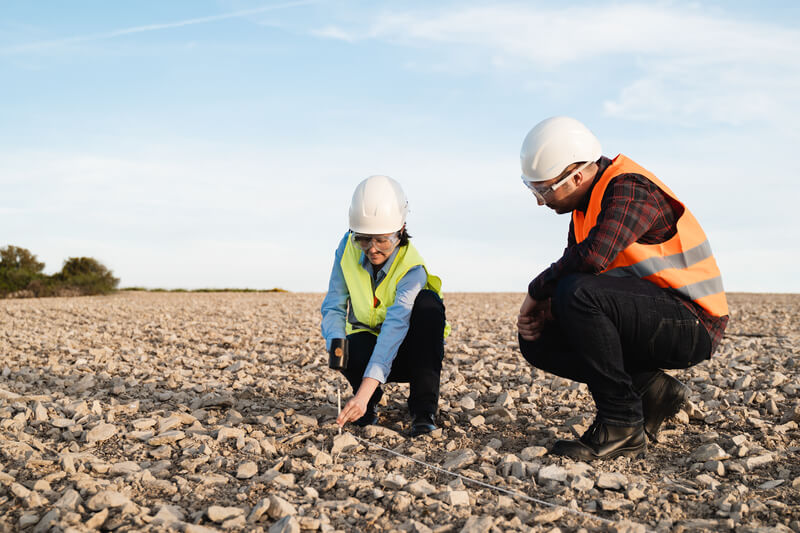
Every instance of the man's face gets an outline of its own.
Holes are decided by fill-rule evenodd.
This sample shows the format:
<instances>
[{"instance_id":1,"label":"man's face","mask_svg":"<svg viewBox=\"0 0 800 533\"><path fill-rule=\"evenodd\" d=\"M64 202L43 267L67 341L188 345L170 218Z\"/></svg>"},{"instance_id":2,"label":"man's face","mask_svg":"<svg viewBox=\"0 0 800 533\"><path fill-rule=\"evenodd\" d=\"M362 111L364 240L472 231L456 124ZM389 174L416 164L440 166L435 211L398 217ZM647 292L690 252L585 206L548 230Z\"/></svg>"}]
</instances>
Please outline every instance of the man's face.
<instances>
[{"instance_id":1,"label":"man's face","mask_svg":"<svg viewBox=\"0 0 800 533\"><path fill-rule=\"evenodd\" d=\"M575 163L565 168L563 172L551 180L535 183L526 181L526 185L534 194L539 205L545 205L560 214L566 213L575 209L581 201L579 186L585 176L585 169L593 163L589 161L584 163Z\"/></svg>"},{"instance_id":2,"label":"man's face","mask_svg":"<svg viewBox=\"0 0 800 533\"><path fill-rule=\"evenodd\" d=\"M536 200L539 205L545 205L559 214L569 213L576 207L580 199L576 191L576 187L575 182L571 181L574 176L570 176L570 181L564 182L561 186L554 190L550 190ZM571 173L571 169L567 169L564 173L554 179L537 185L546 190L547 188L560 183L567 175Z\"/></svg>"}]
</instances>

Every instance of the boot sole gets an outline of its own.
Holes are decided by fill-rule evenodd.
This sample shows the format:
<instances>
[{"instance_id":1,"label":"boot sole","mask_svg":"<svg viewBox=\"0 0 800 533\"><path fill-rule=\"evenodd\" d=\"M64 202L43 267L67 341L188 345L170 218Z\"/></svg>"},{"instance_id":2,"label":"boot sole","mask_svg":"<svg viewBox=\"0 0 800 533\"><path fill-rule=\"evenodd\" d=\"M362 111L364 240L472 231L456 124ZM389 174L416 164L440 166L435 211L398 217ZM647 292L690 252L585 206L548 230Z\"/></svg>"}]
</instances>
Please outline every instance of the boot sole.
<instances>
[{"instance_id":1,"label":"boot sole","mask_svg":"<svg viewBox=\"0 0 800 533\"><path fill-rule=\"evenodd\" d=\"M680 392L673 400L669 407L657 421L655 427L652 431L647 428L647 424L645 424L645 432L648 438L652 441L656 441L658 433L663 423L668 419L677 414L683 405L688 401L689 394L688 390L684 385Z\"/></svg>"},{"instance_id":2,"label":"boot sole","mask_svg":"<svg viewBox=\"0 0 800 533\"><path fill-rule=\"evenodd\" d=\"M634 448L625 448L617 450L605 456L601 457L597 457L597 459L610 459L615 458L619 456L624 456L636 459L642 457L646 456L646 444L642 446Z\"/></svg>"},{"instance_id":3,"label":"boot sole","mask_svg":"<svg viewBox=\"0 0 800 533\"><path fill-rule=\"evenodd\" d=\"M636 459L646 456L647 447L646 442L640 446L629 448L621 448L602 456L595 455L583 456L579 453L573 454L563 454L555 453L552 455L568 457L574 460L587 461L612 459L620 456L624 456Z\"/></svg>"}]
</instances>

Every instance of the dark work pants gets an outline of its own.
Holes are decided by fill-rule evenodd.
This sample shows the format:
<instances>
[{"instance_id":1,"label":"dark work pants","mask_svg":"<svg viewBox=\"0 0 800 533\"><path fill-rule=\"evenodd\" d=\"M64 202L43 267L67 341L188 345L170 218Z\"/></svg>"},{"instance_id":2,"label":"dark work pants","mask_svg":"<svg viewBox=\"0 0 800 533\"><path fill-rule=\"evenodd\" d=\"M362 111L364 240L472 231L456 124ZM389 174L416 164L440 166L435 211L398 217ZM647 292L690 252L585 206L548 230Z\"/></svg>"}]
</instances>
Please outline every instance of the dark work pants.
<instances>
[{"instance_id":1,"label":"dark work pants","mask_svg":"<svg viewBox=\"0 0 800 533\"><path fill-rule=\"evenodd\" d=\"M519 338L521 353L534 366L550 373L587 384L597 407L599 421L610 425L629 426L640 424L643 420L641 394L660 368L687 368L710 357L711 342L707 331L699 320L672 294L650 282L638 278L588 274L572 274L559 281L550 306L556 320L546 326L540 338L531 342Z\"/></svg>"},{"instance_id":2,"label":"dark work pants","mask_svg":"<svg viewBox=\"0 0 800 533\"><path fill-rule=\"evenodd\" d=\"M410 326L406 337L399 347L398 353L392 364L391 371L387 378L387 382L408 382L410 386L408 406L411 413L437 413L440 379L444 349L443 335L445 326L445 308L442 301L434 291L422 290L415 299L410 319ZM348 335L349 345L349 357L348 368L342 372L350 383L354 393L358 390L378 337L368 332L361 332ZM379 385L368 404L374 406L379 402L383 394Z\"/></svg>"}]
</instances>

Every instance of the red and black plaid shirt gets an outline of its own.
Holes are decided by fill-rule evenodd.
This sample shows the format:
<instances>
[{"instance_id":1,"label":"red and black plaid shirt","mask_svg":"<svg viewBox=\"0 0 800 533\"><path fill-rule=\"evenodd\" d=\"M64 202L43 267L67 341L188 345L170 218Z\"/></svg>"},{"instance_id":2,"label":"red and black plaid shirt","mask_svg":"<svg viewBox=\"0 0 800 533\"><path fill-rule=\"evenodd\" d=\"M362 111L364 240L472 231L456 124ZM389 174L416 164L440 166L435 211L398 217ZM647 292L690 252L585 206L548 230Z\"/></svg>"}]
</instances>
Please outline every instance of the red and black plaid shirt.
<instances>
[{"instance_id":1,"label":"red and black plaid shirt","mask_svg":"<svg viewBox=\"0 0 800 533\"><path fill-rule=\"evenodd\" d=\"M573 223L570 223L568 245L560 259L536 277L529 285L528 291L533 299L542 300L551 297L559 279L570 273L576 272L595 273L603 271L617 256L620 252L633 243L654 244L664 242L676 233L677 220L683 212L682 206L668 198L656 185L640 174L629 173L618 176L611 180L602 198L600 210L592 239L586 239L580 243L575 243ZM673 294L675 298L685 305L703 323L711 338L712 354L721 340L728 321L728 316L714 317L694 302ZM611 163L610 159L601 156L595 183ZM593 184L579 209L585 213L594 184Z\"/></svg>"}]
</instances>

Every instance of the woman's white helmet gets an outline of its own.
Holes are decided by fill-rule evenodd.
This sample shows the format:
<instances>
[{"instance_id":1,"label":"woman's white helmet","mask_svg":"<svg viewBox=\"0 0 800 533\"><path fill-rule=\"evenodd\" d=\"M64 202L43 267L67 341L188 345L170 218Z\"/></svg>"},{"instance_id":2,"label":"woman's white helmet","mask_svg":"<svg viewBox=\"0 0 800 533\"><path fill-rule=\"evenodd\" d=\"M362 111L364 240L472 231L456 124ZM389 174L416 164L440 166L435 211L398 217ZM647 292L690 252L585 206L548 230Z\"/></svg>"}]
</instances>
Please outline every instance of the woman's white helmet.
<instances>
[{"instance_id":1,"label":"woman's white helmet","mask_svg":"<svg viewBox=\"0 0 800 533\"><path fill-rule=\"evenodd\" d=\"M386 234L399 231L405 223L408 210L408 202L400 184L390 177L381 175L373 175L362 181L354 191L349 211L349 226L350 230L357 233L372 234Z\"/></svg>"},{"instance_id":2,"label":"woman's white helmet","mask_svg":"<svg viewBox=\"0 0 800 533\"><path fill-rule=\"evenodd\" d=\"M568 165L578 162L595 161L602 155L600 142L584 124L572 118L563 116L558 116L546 119L539 123L528 133L523 142L520 155L522 174L522 179L527 182L541 182L550 180L561 174Z\"/></svg>"}]
</instances>

